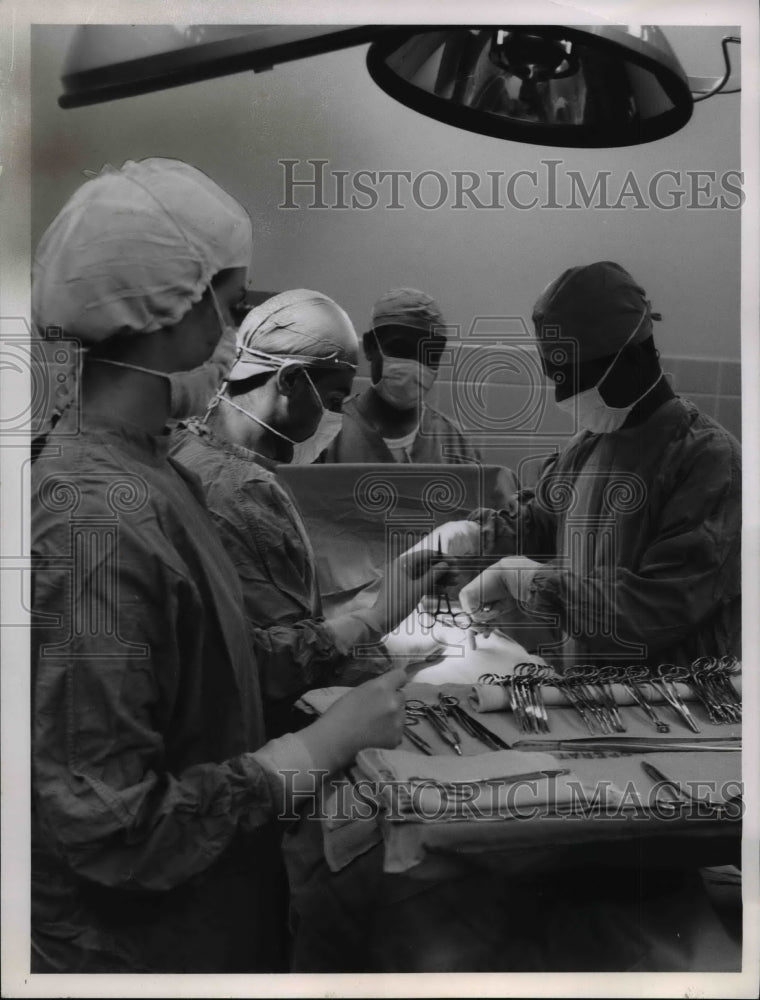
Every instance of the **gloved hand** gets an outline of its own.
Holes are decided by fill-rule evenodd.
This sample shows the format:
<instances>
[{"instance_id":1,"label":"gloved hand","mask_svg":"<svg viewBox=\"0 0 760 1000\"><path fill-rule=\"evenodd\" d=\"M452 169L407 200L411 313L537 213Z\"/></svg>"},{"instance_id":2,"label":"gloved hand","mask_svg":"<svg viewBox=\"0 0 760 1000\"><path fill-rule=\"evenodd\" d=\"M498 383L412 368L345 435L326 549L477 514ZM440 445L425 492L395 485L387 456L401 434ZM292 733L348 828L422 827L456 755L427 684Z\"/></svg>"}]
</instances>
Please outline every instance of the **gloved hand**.
<instances>
[{"instance_id":1,"label":"gloved hand","mask_svg":"<svg viewBox=\"0 0 760 1000\"><path fill-rule=\"evenodd\" d=\"M424 595L434 592L438 580L444 577L449 568L446 562L434 562L437 553L428 549L411 549L389 564L381 584L377 600L373 608L374 617L381 632L386 635L413 612Z\"/></svg>"},{"instance_id":2,"label":"gloved hand","mask_svg":"<svg viewBox=\"0 0 760 1000\"><path fill-rule=\"evenodd\" d=\"M405 697L400 690L408 680L403 666L368 681L352 689L340 698L316 721L298 734L310 752L315 767L332 772L351 763L361 749L369 747L394 748L401 742L405 714Z\"/></svg>"},{"instance_id":3,"label":"gloved hand","mask_svg":"<svg viewBox=\"0 0 760 1000\"><path fill-rule=\"evenodd\" d=\"M512 597L519 602L524 604L530 596L530 589L533 579L538 571L542 568L542 564L527 557L521 556L510 556L502 559L496 564L500 567L503 577Z\"/></svg>"},{"instance_id":4,"label":"gloved hand","mask_svg":"<svg viewBox=\"0 0 760 1000\"><path fill-rule=\"evenodd\" d=\"M431 659L440 657L441 651L445 648L445 644L433 633L438 630L421 628L414 613L409 620L411 628L402 622L399 628L383 637L383 644L386 653L394 665L408 665L419 664Z\"/></svg>"},{"instance_id":5,"label":"gloved hand","mask_svg":"<svg viewBox=\"0 0 760 1000\"><path fill-rule=\"evenodd\" d=\"M502 616L515 610L519 605L527 602L532 581L538 571L542 568L541 564L522 556L508 556L496 562L463 588L459 596L463 608L471 614L484 618L483 607L488 606L491 610L491 616L495 611Z\"/></svg>"},{"instance_id":6,"label":"gloved hand","mask_svg":"<svg viewBox=\"0 0 760 1000\"><path fill-rule=\"evenodd\" d=\"M409 552L424 551L438 552L439 541L442 556L465 556L479 554L481 529L479 524L473 521L459 520L445 523L421 539Z\"/></svg>"}]
</instances>

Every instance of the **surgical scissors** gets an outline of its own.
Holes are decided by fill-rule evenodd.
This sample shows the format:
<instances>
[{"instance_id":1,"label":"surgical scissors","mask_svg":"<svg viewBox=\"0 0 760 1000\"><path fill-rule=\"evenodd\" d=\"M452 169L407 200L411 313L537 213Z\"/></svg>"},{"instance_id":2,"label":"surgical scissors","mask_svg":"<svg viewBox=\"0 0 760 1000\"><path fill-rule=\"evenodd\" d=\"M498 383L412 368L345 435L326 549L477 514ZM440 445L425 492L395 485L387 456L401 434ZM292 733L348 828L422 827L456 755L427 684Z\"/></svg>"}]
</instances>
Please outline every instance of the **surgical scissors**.
<instances>
[{"instance_id":1,"label":"surgical scissors","mask_svg":"<svg viewBox=\"0 0 760 1000\"><path fill-rule=\"evenodd\" d=\"M432 629L436 624L445 625L465 630L473 627L473 617L465 611L454 611L447 591L443 589L436 593L435 611L423 610L418 612L418 621L423 628Z\"/></svg>"},{"instance_id":2,"label":"surgical scissors","mask_svg":"<svg viewBox=\"0 0 760 1000\"><path fill-rule=\"evenodd\" d=\"M713 657L700 657L693 662L688 672L688 684L702 703L711 722L718 724L741 721L741 701L730 679L730 674L737 671L737 660L733 657L724 657L719 660Z\"/></svg>"},{"instance_id":3,"label":"surgical scissors","mask_svg":"<svg viewBox=\"0 0 760 1000\"><path fill-rule=\"evenodd\" d=\"M618 732L626 732L626 727L619 712L612 688L612 684L620 681L621 671L617 666L610 665L599 668L596 673L595 685L602 695L614 728Z\"/></svg>"},{"instance_id":4,"label":"surgical scissors","mask_svg":"<svg viewBox=\"0 0 760 1000\"><path fill-rule=\"evenodd\" d=\"M654 709L647 699L645 694L640 685L646 678L647 670L644 665L632 665L625 668L621 671L620 682L643 711L654 724L658 733L670 733L670 725L662 720L656 713Z\"/></svg>"},{"instance_id":5,"label":"surgical scissors","mask_svg":"<svg viewBox=\"0 0 760 1000\"><path fill-rule=\"evenodd\" d=\"M443 712L453 718L466 733L493 750L511 749L507 743L476 720L461 706L459 698L453 695L445 695L439 691L438 702Z\"/></svg>"},{"instance_id":6,"label":"surgical scissors","mask_svg":"<svg viewBox=\"0 0 760 1000\"><path fill-rule=\"evenodd\" d=\"M691 730L696 733L701 732L675 686L675 680L686 681L688 678L688 672L686 668L671 664L665 663L658 666L658 677L652 679L652 683L656 685L667 702L684 721Z\"/></svg>"},{"instance_id":7,"label":"surgical scissors","mask_svg":"<svg viewBox=\"0 0 760 1000\"><path fill-rule=\"evenodd\" d=\"M564 672L563 680L564 684L563 690L570 696L575 708L582 716L588 728L593 732L588 720L580 710L581 705L598 724L602 733L611 734L614 730L614 725L607 706L600 696L595 695L590 685L595 682L597 671L592 665L582 664L576 664L567 667Z\"/></svg>"},{"instance_id":8,"label":"surgical scissors","mask_svg":"<svg viewBox=\"0 0 760 1000\"><path fill-rule=\"evenodd\" d=\"M548 678L551 673L550 669L529 661L516 664L513 675L513 685L516 697L520 707L520 717L525 722L524 731L546 732L550 730L548 718L541 691L541 686Z\"/></svg>"},{"instance_id":9,"label":"surgical scissors","mask_svg":"<svg viewBox=\"0 0 760 1000\"><path fill-rule=\"evenodd\" d=\"M455 611L452 607L450 598L447 589L439 583L435 595L436 602L434 611L424 610L418 612L418 622L424 628L431 629L437 624L446 625L465 630L471 628L473 624L473 617L465 611ZM438 561L444 559L441 544L439 537L436 556Z\"/></svg>"},{"instance_id":10,"label":"surgical scissors","mask_svg":"<svg viewBox=\"0 0 760 1000\"><path fill-rule=\"evenodd\" d=\"M530 661L515 664L514 673L501 676L489 672L479 676L478 683L498 685L502 687L507 697L510 709L523 732L549 732L550 728L546 709L542 693L542 685L550 683L559 685L549 667Z\"/></svg>"},{"instance_id":11,"label":"surgical scissors","mask_svg":"<svg viewBox=\"0 0 760 1000\"><path fill-rule=\"evenodd\" d=\"M439 706L432 705L417 699L409 699L406 703L406 712L407 724L416 725L420 718L426 719L435 730L443 741L459 756L463 756L461 746L461 739L458 733L447 724L444 712Z\"/></svg>"}]
</instances>

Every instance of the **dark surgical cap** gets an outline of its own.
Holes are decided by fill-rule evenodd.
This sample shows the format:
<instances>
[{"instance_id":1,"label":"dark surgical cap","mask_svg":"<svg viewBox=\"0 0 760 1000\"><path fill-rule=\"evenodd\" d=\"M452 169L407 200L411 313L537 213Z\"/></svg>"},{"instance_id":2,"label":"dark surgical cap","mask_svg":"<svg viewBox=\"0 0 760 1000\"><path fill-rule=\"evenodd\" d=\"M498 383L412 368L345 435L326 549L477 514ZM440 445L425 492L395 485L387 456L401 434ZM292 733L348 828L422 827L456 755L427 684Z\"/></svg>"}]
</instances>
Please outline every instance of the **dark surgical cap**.
<instances>
[{"instance_id":1,"label":"dark surgical cap","mask_svg":"<svg viewBox=\"0 0 760 1000\"><path fill-rule=\"evenodd\" d=\"M612 262L604 261L568 269L545 289L534 306L533 319L539 350L547 358L559 340L574 340L578 345L576 361L581 363L616 354L627 343L638 343L652 336L652 319L660 319L659 315L652 313L645 292L621 266Z\"/></svg>"},{"instance_id":2,"label":"dark surgical cap","mask_svg":"<svg viewBox=\"0 0 760 1000\"><path fill-rule=\"evenodd\" d=\"M406 327L419 330L432 335L436 333L444 335L445 331L439 328L444 326L443 316L436 302L429 296L419 290L408 288L397 288L384 293L376 302L373 308L371 325L374 330L389 325Z\"/></svg>"}]
</instances>

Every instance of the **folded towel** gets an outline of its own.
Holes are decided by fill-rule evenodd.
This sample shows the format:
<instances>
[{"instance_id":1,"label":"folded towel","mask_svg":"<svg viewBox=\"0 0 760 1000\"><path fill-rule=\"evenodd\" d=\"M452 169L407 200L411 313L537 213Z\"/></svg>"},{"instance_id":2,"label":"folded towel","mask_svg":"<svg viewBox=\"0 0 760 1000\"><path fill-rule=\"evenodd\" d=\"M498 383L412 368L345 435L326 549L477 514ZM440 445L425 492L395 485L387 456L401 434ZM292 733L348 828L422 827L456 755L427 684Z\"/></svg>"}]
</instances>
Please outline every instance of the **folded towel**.
<instances>
[{"instance_id":1,"label":"folded towel","mask_svg":"<svg viewBox=\"0 0 760 1000\"><path fill-rule=\"evenodd\" d=\"M322 715L341 697L352 689L346 686L330 686L311 690L303 694L295 703L295 707L308 714L317 715Z\"/></svg>"}]
</instances>

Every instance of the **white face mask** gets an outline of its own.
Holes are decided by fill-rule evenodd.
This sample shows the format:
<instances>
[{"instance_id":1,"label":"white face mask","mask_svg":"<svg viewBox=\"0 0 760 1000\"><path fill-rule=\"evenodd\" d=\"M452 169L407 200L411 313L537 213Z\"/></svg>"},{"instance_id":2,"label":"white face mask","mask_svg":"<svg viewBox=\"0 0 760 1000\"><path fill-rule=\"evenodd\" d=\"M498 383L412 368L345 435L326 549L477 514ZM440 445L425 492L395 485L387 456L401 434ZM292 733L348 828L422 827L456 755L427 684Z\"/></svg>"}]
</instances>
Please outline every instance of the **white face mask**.
<instances>
[{"instance_id":1,"label":"white face mask","mask_svg":"<svg viewBox=\"0 0 760 1000\"><path fill-rule=\"evenodd\" d=\"M219 396L220 400L242 413L258 424L292 445L294 453L290 464L299 465L312 464L316 459L332 442L341 431L343 417L342 413L335 413L325 408L312 380L304 368L304 374L310 385L322 409L322 413L318 426L312 435L303 441L297 442L271 426L249 411L245 409L225 395Z\"/></svg>"},{"instance_id":2,"label":"white face mask","mask_svg":"<svg viewBox=\"0 0 760 1000\"><path fill-rule=\"evenodd\" d=\"M390 405L399 410L408 410L417 408L436 380L436 373L426 366L415 360L397 358L387 355L383 352L376 335L373 331L379 352L383 358L382 374L378 382L372 385L377 394Z\"/></svg>"},{"instance_id":3,"label":"white face mask","mask_svg":"<svg viewBox=\"0 0 760 1000\"><path fill-rule=\"evenodd\" d=\"M328 447L341 431L342 427L343 415L326 409L307 371L304 368L304 373L322 409L322 413L319 424L313 434L305 440L294 444L294 450L292 464L299 465L312 464L321 453Z\"/></svg>"},{"instance_id":4,"label":"white face mask","mask_svg":"<svg viewBox=\"0 0 760 1000\"><path fill-rule=\"evenodd\" d=\"M663 371L642 395L625 407L613 407L606 403L599 391L599 387L608 376L622 352L637 332L647 313L645 308L641 318L631 334L616 354L598 382L592 387L557 403L558 407L571 415L577 415L578 422L582 428L597 434L611 433L620 429L635 406L650 393L664 376Z\"/></svg>"},{"instance_id":5,"label":"white face mask","mask_svg":"<svg viewBox=\"0 0 760 1000\"><path fill-rule=\"evenodd\" d=\"M215 296L212 289L212 294L222 331L222 335L216 346L210 359L202 365L189 371L172 373L168 376L170 384L171 399L170 406L170 416L176 420L204 414L212 398L228 374L236 359L237 353L236 332L234 328L225 324Z\"/></svg>"},{"instance_id":6,"label":"white face mask","mask_svg":"<svg viewBox=\"0 0 760 1000\"><path fill-rule=\"evenodd\" d=\"M234 328L226 326L215 294L212 287L211 293L222 334L210 358L202 365L187 371L166 373L133 364L98 358L93 359L103 364L130 369L164 378L170 383L170 418L177 420L205 413L213 396L228 373L237 355L236 333Z\"/></svg>"}]
</instances>

